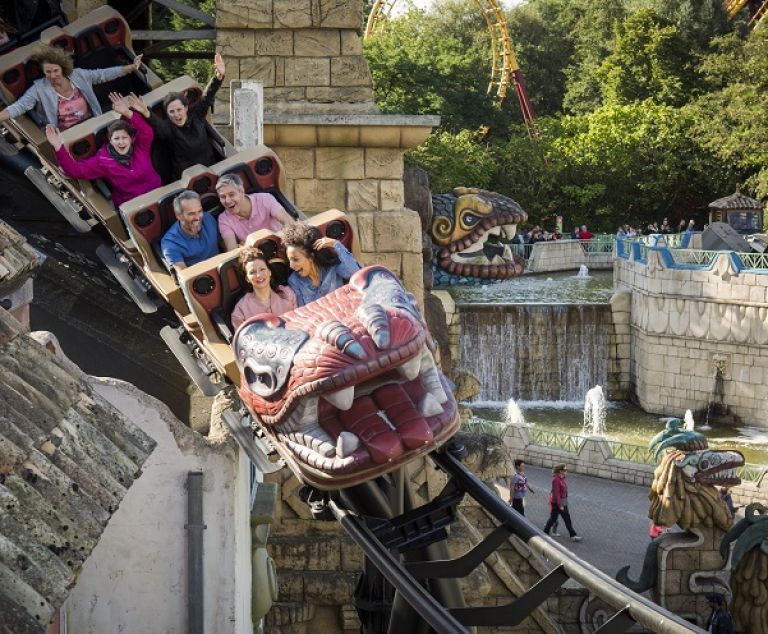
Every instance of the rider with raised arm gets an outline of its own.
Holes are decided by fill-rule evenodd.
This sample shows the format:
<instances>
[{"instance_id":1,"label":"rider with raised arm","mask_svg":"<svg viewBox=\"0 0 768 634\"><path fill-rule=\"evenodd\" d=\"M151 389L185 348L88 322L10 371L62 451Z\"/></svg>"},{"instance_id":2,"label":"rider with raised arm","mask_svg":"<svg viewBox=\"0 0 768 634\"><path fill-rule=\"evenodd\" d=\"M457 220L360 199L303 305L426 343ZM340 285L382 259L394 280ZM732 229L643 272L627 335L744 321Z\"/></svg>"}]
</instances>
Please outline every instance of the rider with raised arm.
<instances>
[{"instance_id":1,"label":"rider with raised arm","mask_svg":"<svg viewBox=\"0 0 768 634\"><path fill-rule=\"evenodd\" d=\"M303 306L343 286L347 281L360 267L352 255L342 243L332 238L323 237L318 228L303 222L296 222L287 226L280 234L282 242L285 247L290 267L293 271L288 280L289 285L296 295L298 306Z\"/></svg>"},{"instance_id":2,"label":"rider with raised arm","mask_svg":"<svg viewBox=\"0 0 768 634\"><path fill-rule=\"evenodd\" d=\"M190 108L186 95L179 92L168 93L163 101L163 108L166 114L166 119L156 116L138 97L132 96L130 105L146 117L154 130L158 141L168 145L171 156L171 167L170 176L172 180L178 180L183 170L195 164L211 165L219 160L215 155L207 131L205 118L222 83L225 72L225 63L220 53L216 53L214 59L215 73L205 90L201 99Z\"/></svg>"},{"instance_id":3,"label":"rider with raised arm","mask_svg":"<svg viewBox=\"0 0 768 634\"><path fill-rule=\"evenodd\" d=\"M244 186L241 178L236 174L225 174L219 178L215 186L223 211L218 217L219 231L227 251L237 248L238 244L242 244L251 233L265 228L275 232L279 231L294 220L270 193L259 193L245 194Z\"/></svg>"},{"instance_id":4,"label":"rider with raised arm","mask_svg":"<svg viewBox=\"0 0 768 634\"><path fill-rule=\"evenodd\" d=\"M31 56L31 61L37 62L45 77L36 80L28 90L12 104L0 112L0 122L17 117L34 108L39 102L42 106L47 124L63 130L94 116L103 114L92 85L111 81L121 76L138 70L141 64L142 55L138 55L131 64L102 69L86 69L74 68L72 54L57 47L46 45L40 45Z\"/></svg>"},{"instance_id":5,"label":"rider with raised arm","mask_svg":"<svg viewBox=\"0 0 768 634\"><path fill-rule=\"evenodd\" d=\"M161 186L161 181L151 162L152 129L138 113L132 112L126 100L115 93L111 93L110 97L115 111L122 115L122 118L109 124L107 131L108 141L92 156L79 161L75 160L63 144L59 130L48 124L45 133L55 151L57 159L63 171L72 178L96 179L103 178L111 188L113 203L116 208L125 202Z\"/></svg>"}]
</instances>

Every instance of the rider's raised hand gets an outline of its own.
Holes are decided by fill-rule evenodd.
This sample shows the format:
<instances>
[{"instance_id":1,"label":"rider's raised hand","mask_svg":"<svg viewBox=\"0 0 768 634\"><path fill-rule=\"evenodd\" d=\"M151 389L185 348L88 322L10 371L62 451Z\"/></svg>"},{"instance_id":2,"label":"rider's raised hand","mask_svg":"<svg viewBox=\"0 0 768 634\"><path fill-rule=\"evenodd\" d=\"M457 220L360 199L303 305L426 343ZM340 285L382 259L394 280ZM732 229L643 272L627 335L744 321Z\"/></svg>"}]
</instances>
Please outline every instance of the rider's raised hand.
<instances>
[{"instance_id":1,"label":"rider's raised hand","mask_svg":"<svg viewBox=\"0 0 768 634\"><path fill-rule=\"evenodd\" d=\"M215 75L218 80L224 79L225 71L225 64L221 53L216 52L214 57Z\"/></svg>"},{"instance_id":2,"label":"rider's raised hand","mask_svg":"<svg viewBox=\"0 0 768 634\"><path fill-rule=\"evenodd\" d=\"M61 148L63 144L60 133L59 129L50 124L48 124L45 129L45 133L46 137L51 145L56 152Z\"/></svg>"}]
</instances>

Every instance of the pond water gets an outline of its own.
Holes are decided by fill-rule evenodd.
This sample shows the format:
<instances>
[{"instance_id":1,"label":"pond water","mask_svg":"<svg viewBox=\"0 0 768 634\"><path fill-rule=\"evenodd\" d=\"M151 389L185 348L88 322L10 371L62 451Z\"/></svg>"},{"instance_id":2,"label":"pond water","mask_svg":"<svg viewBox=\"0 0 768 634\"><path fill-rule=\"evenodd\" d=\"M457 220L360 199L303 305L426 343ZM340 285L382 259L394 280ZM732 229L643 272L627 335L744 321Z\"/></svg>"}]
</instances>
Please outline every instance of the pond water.
<instances>
[{"instance_id":1,"label":"pond water","mask_svg":"<svg viewBox=\"0 0 768 634\"><path fill-rule=\"evenodd\" d=\"M605 424L607 438L631 444L646 445L651 438L664 428L666 420L657 415L646 413L638 407L624 402L608 402L607 406ZM711 447L737 449L743 453L747 462L754 464L768 464L768 430L749 425L739 426L696 424L695 430L705 435ZM520 401L519 405L528 424L543 426L548 430L574 434L582 433L584 403L580 401L540 402L530 402ZM506 403L498 402L468 403L476 418L497 422L506 420ZM669 415L677 415L682 419L683 413L673 412Z\"/></svg>"},{"instance_id":2,"label":"pond water","mask_svg":"<svg viewBox=\"0 0 768 634\"><path fill-rule=\"evenodd\" d=\"M579 277L575 271L544 274L528 274L501 282L482 285L472 285L444 287L457 303L485 304L490 303L553 304L579 304L608 303L613 293L613 271L588 271L588 277Z\"/></svg>"}]
</instances>

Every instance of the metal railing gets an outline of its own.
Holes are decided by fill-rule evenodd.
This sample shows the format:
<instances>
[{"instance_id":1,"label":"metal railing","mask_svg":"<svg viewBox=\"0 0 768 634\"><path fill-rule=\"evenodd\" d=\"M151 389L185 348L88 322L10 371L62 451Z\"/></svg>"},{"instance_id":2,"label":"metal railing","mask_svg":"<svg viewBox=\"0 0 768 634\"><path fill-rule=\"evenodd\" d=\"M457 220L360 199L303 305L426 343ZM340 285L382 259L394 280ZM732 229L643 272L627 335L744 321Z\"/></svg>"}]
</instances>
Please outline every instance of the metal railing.
<instances>
[{"instance_id":1,"label":"metal railing","mask_svg":"<svg viewBox=\"0 0 768 634\"><path fill-rule=\"evenodd\" d=\"M669 252L676 265L699 266L703 268L707 268L711 267L718 255L718 251L691 249L670 249Z\"/></svg>"},{"instance_id":2,"label":"metal railing","mask_svg":"<svg viewBox=\"0 0 768 634\"><path fill-rule=\"evenodd\" d=\"M546 447L574 453L578 453L586 438L582 436L547 430L537 427L529 427L529 432L535 444Z\"/></svg>"},{"instance_id":3,"label":"metal railing","mask_svg":"<svg viewBox=\"0 0 768 634\"><path fill-rule=\"evenodd\" d=\"M653 454L646 446L626 443L618 441L604 440L610 449L612 455L615 459L644 464L655 465L657 461L654 459Z\"/></svg>"},{"instance_id":4,"label":"metal railing","mask_svg":"<svg viewBox=\"0 0 768 634\"><path fill-rule=\"evenodd\" d=\"M752 270L764 270L768 269L768 253L737 253L736 255L741 261L745 269Z\"/></svg>"},{"instance_id":5,"label":"metal railing","mask_svg":"<svg viewBox=\"0 0 768 634\"><path fill-rule=\"evenodd\" d=\"M762 464L758 465L758 464L745 463L738 471L738 475L743 482L759 483L768 470L768 465Z\"/></svg>"}]
</instances>

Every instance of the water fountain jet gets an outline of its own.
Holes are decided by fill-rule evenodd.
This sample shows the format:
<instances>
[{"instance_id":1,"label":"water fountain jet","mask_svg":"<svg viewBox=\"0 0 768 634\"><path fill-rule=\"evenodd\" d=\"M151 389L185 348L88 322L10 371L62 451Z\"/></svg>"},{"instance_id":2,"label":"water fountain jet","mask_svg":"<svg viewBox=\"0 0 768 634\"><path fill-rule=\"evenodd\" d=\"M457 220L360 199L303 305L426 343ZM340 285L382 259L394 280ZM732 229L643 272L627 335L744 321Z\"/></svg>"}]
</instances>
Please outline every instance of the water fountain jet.
<instances>
[{"instance_id":1,"label":"water fountain jet","mask_svg":"<svg viewBox=\"0 0 768 634\"><path fill-rule=\"evenodd\" d=\"M581 264L579 268L577 275L575 277L578 279L587 279L590 277L588 268L585 264Z\"/></svg>"},{"instance_id":2,"label":"water fountain jet","mask_svg":"<svg viewBox=\"0 0 768 634\"><path fill-rule=\"evenodd\" d=\"M685 413L684 420L684 427L685 431L694 431L695 423L692 411L688 408Z\"/></svg>"},{"instance_id":3,"label":"water fountain jet","mask_svg":"<svg viewBox=\"0 0 768 634\"><path fill-rule=\"evenodd\" d=\"M597 385L589 390L585 396L584 419L582 434L596 436L605 436L606 430L605 424L606 412L605 397L601 386Z\"/></svg>"},{"instance_id":4,"label":"water fountain jet","mask_svg":"<svg viewBox=\"0 0 768 634\"><path fill-rule=\"evenodd\" d=\"M522 425L526 423L524 415L521 409L514 398L510 398L507 404L505 419L506 424L515 424Z\"/></svg>"}]
</instances>

